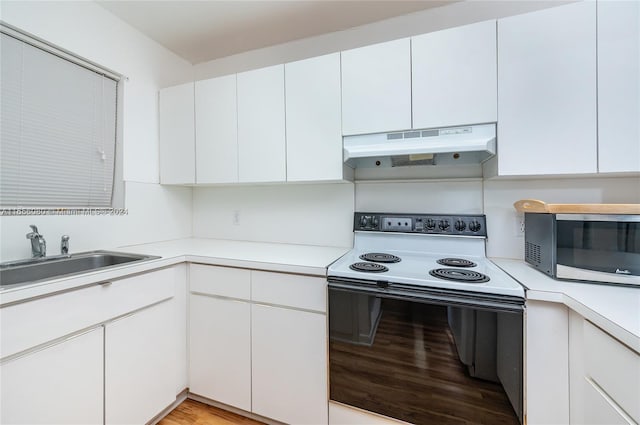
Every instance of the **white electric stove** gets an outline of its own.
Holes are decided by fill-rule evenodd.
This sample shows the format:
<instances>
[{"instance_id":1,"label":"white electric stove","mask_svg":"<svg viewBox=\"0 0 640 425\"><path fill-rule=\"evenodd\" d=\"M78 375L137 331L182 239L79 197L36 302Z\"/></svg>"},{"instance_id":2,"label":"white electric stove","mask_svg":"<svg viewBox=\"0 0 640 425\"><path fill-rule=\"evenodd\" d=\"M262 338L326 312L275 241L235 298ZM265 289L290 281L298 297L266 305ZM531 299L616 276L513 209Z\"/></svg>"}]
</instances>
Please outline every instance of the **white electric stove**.
<instances>
[{"instance_id":1,"label":"white electric stove","mask_svg":"<svg viewBox=\"0 0 640 425\"><path fill-rule=\"evenodd\" d=\"M486 221L484 215L466 215L366 213L356 212L354 222L355 241L352 249L328 268L330 400L411 423L439 423L450 418L459 418L460 423L491 423L494 414L515 425L523 423L523 321L525 306L525 288L485 257ZM486 394L499 401L500 407L486 417L482 400L460 400L461 394L469 392Z\"/></svg>"},{"instance_id":2,"label":"white electric stove","mask_svg":"<svg viewBox=\"0 0 640 425\"><path fill-rule=\"evenodd\" d=\"M415 297L422 291L458 293L471 302L474 294L478 294L478 301L482 302L482 297L492 298L492 304L503 299L509 303L523 305L525 292L520 284L485 257L486 221L483 215L386 214L382 213L356 213L354 223L355 239L354 248L330 266L327 273L330 286L343 286L354 285L361 289L369 287L371 291L379 291L401 296L402 292Z\"/></svg>"}]
</instances>

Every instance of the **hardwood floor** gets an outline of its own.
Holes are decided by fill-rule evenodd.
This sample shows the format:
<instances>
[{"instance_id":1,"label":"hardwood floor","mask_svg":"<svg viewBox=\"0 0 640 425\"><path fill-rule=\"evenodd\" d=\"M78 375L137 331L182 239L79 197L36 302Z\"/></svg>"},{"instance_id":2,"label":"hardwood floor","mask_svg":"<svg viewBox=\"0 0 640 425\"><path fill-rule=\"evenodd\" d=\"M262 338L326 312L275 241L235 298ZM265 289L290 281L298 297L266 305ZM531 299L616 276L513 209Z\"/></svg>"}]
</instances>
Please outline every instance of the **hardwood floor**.
<instances>
[{"instance_id":1,"label":"hardwood floor","mask_svg":"<svg viewBox=\"0 0 640 425\"><path fill-rule=\"evenodd\" d=\"M188 399L182 403L168 415L159 422L159 425L263 425L263 423L196 401Z\"/></svg>"},{"instance_id":2,"label":"hardwood floor","mask_svg":"<svg viewBox=\"0 0 640 425\"><path fill-rule=\"evenodd\" d=\"M394 407L400 403L406 407L407 413L399 419L416 424L461 425L477 424L498 425L519 425L519 421L513 410L503 389L500 384L470 377L458 357L453 337L448 325L446 307L432 306L418 312L399 309L395 306L389 307L389 300L384 300L382 317L372 347L343 342L331 341L331 368L330 381L331 399L393 417Z\"/></svg>"}]
</instances>

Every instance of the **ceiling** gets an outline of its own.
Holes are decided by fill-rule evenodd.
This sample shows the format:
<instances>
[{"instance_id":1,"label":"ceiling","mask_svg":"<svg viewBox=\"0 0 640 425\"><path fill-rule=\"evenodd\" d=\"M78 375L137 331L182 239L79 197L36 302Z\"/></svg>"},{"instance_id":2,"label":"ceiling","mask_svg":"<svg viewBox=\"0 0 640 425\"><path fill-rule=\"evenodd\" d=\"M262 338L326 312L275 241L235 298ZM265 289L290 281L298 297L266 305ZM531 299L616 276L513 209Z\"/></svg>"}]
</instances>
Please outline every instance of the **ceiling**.
<instances>
[{"instance_id":1,"label":"ceiling","mask_svg":"<svg viewBox=\"0 0 640 425\"><path fill-rule=\"evenodd\" d=\"M97 3L152 39L188 61L195 64L251 50L345 29L413 12L444 5L453 1L422 0L418 1L391 0L299 1L291 0L285 1L213 0L205 1L175 0L163 1L97 0Z\"/></svg>"}]
</instances>

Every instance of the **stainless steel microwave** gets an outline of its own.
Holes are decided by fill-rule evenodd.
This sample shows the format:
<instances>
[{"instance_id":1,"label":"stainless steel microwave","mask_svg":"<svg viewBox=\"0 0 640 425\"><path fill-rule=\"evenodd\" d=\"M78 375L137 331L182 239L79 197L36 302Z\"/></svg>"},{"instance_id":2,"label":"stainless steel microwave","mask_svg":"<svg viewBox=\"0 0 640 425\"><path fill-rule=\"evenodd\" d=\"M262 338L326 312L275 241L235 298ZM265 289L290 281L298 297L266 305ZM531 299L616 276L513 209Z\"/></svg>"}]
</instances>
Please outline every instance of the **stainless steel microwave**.
<instances>
[{"instance_id":1,"label":"stainless steel microwave","mask_svg":"<svg viewBox=\"0 0 640 425\"><path fill-rule=\"evenodd\" d=\"M557 279L640 286L640 215L572 214L525 213L525 261L545 273Z\"/></svg>"}]
</instances>

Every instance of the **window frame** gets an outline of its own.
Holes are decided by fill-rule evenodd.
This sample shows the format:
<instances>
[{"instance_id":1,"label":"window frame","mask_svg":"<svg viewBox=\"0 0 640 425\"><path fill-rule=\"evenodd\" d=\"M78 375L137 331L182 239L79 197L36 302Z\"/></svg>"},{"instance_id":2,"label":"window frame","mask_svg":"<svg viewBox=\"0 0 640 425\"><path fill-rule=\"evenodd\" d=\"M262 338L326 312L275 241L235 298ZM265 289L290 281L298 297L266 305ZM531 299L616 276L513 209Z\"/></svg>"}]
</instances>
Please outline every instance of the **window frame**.
<instances>
[{"instance_id":1,"label":"window frame","mask_svg":"<svg viewBox=\"0 0 640 425\"><path fill-rule=\"evenodd\" d=\"M109 207L77 207L53 206L31 207L8 206L0 205L0 216L56 215L104 215L108 214L115 215L126 214L125 205L125 186L123 176L123 116L124 82L128 81L128 77L111 69L80 56L70 51L0 20L0 33L4 34L67 61L115 81L116 82L115 131L114 162L111 199Z\"/></svg>"}]
</instances>

